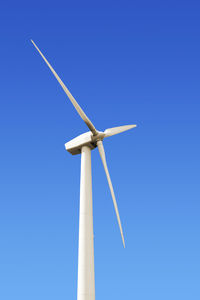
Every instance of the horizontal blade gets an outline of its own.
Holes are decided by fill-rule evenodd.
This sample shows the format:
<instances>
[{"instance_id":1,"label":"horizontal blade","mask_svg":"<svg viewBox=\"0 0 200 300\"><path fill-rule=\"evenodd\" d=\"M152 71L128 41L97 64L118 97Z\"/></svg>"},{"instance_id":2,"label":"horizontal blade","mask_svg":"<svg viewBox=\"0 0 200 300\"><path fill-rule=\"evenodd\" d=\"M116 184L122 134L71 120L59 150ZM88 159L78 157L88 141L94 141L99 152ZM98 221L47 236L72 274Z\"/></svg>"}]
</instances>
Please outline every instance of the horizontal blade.
<instances>
[{"instance_id":1,"label":"horizontal blade","mask_svg":"<svg viewBox=\"0 0 200 300\"><path fill-rule=\"evenodd\" d=\"M67 95L73 105L77 111L80 116L89 128L93 134L94 135L98 134L96 129L92 123L81 108L69 91L57 74L55 71L44 56L34 42L31 39L31 41L35 47L46 63L58 81Z\"/></svg>"},{"instance_id":2,"label":"horizontal blade","mask_svg":"<svg viewBox=\"0 0 200 300\"><path fill-rule=\"evenodd\" d=\"M106 161L105 153L102 141L98 141L97 144L101 159L104 167L108 182L112 197L115 210L119 226L122 239L122 241L125 249L125 243L124 239L123 232L122 228L119 214L118 209L118 208L115 196L112 183L110 177Z\"/></svg>"},{"instance_id":3,"label":"horizontal blade","mask_svg":"<svg viewBox=\"0 0 200 300\"><path fill-rule=\"evenodd\" d=\"M120 133L131 129L137 126L135 125L124 125L126 126L121 126L117 127L109 128L104 131L105 137L109 137L113 135L119 134Z\"/></svg>"}]
</instances>

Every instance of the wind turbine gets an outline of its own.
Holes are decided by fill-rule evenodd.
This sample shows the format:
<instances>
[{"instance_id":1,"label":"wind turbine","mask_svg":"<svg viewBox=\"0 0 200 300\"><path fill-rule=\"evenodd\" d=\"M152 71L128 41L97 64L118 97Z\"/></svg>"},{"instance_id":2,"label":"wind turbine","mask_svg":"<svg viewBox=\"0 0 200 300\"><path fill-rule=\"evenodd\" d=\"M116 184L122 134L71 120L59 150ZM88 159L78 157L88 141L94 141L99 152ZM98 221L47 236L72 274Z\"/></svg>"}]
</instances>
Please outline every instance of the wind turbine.
<instances>
[{"instance_id":1,"label":"wind turbine","mask_svg":"<svg viewBox=\"0 0 200 300\"><path fill-rule=\"evenodd\" d=\"M73 155L81 154L81 169L80 192L79 230L79 242L78 265L78 277L77 300L95 300L95 287L94 264L94 254L93 231L93 214L92 191L91 157L91 150L97 147L104 167L114 206L124 248L125 246L124 237L116 200L113 187L107 165L103 143L103 139L130 129L136 127L136 125L128 125L111 128L106 129L104 132L98 131L79 105L74 98L42 53L33 41L31 41L50 69L60 84L78 113L90 130L90 131L80 135L65 144L65 149Z\"/></svg>"}]
</instances>

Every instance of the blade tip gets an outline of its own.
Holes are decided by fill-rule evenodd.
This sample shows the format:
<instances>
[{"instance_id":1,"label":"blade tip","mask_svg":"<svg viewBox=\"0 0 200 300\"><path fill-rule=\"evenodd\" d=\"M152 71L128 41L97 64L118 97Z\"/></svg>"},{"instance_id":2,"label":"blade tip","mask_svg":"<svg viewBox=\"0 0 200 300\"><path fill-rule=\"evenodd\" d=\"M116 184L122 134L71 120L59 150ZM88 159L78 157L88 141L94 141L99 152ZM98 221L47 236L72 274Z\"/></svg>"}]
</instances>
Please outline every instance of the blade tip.
<instances>
[{"instance_id":1,"label":"blade tip","mask_svg":"<svg viewBox=\"0 0 200 300\"><path fill-rule=\"evenodd\" d=\"M36 46L33 40L32 39L30 40L31 42L34 46L35 48Z\"/></svg>"},{"instance_id":2,"label":"blade tip","mask_svg":"<svg viewBox=\"0 0 200 300\"><path fill-rule=\"evenodd\" d=\"M33 40L32 39L30 40L36 49L37 49L37 47Z\"/></svg>"}]
</instances>

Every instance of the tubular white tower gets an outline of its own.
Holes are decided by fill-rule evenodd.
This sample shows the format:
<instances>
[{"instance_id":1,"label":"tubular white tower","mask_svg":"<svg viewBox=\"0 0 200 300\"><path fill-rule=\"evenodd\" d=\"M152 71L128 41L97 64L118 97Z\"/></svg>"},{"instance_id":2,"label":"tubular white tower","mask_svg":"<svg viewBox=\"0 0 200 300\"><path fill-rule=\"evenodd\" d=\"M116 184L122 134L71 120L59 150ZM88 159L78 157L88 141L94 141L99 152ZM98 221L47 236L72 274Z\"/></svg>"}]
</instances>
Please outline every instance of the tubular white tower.
<instances>
[{"instance_id":1,"label":"tubular white tower","mask_svg":"<svg viewBox=\"0 0 200 300\"><path fill-rule=\"evenodd\" d=\"M97 147L103 164L111 194L116 215L118 223L123 244L125 248L124 236L115 195L107 165L105 152L103 144L103 139L136 127L136 125L128 125L111 128L106 129L104 132L98 131L82 109L72 95L55 71L33 41L31 41L44 60L60 84L79 115L88 127L90 131L80 135L67 143L65 145L66 150L73 155L81 154L81 169L80 192L80 206L79 229L79 243L78 266L78 291L77 300L95 300L95 289L94 266L94 256L93 233L93 214L92 191L91 157L91 151Z\"/></svg>"},{"instance_id":2,"label":"tubular white tower","mask_svg":"<svg viewBox=\"0 0 200 300\"><path fill-rule=\"evenodd\" d=\"M80 200L79 223L79 243L78 266L78 281L77 296L77 300L95 300L95 289L94 266L94 257L93 234L93 214L92 191L92 187L91 164L91 149L87 146L83 146L81 150L81 169L80 192Z\"/></svg>"}]
</instances>

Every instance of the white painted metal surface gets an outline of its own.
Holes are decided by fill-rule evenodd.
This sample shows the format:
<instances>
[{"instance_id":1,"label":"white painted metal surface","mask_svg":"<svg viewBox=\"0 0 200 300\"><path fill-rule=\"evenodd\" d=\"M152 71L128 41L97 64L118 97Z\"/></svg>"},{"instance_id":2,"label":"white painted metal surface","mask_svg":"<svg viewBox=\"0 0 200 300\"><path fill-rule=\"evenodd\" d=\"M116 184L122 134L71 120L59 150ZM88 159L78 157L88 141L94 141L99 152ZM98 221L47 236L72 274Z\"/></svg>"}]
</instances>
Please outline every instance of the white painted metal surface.
<instances>
[{"instance_id":1,"label":"white painted metal surface","mask_svg":"<svg viewBox=\"0 0 200 300\"><path fill-rule=\"evenodd\" d=\"M113 187L109 173L107 165L105 153L102 141L97 141L97 144L99 152L104 168L108 182L111 194L113 201L114 206L117 218L117 219L119 226L121 235L124 248L125 248L125 244L123 232L120 218L117 204Z\"/></svg>"},{"instance_id":2,"label":"white painted metal surface","mask_svg":"<svg viewBox=\"0 0 200 300\"><path fill-rule=\"evenodd\" d=\"M92 186L91 163L91 149L86 146L82 146L81 157L81 170L80 193L80 200L79 223L79 241L78 264L78 279L77 300L95 300L95 289L94 266L94 256L93 233L93 214L92 191Z\"/></svg>"},{"instance_id":3,"label":"white painted metal surface","mask_svg":"<svg viewBox=\"0 0 200 300\"><path fill-rule=\"evenodd\" d=\"M93 233L93 219L92 196L92 186L91 163L91 150L97 147L104 167L111 193L116 214L124 247L125 247L125 244L123 232L117 204L112 183L108 169L106 159L103 143L103 139L130 129L136 127L136 125L128 125L111 128L106 129L104 132L98 131L71 94L50 64L32 40L33 44L44 60L60 84L78 113L91 131L80 135L65 144L65 149L73 155L81 154L81 172L80 195L80 206L79 229L79 236L78 281L78 300L95 300L95 290L94 267L94 256Z\"/></svg>"},{"instance_id":4,"label":"white painted metal surface","mask_svg":"<svg viewBox=\"0 0 200 300\"><path fill-rule=\"evenodd\" d=\"M87 146L91 148L89 149L93 149L97 146L93 143L93 138L92 140L93 135L92 135L91 131L89 132L85 132L87 133L82 134L66 143L65 142L65 147L67 151L71 153L73 155L80 154L83 146Z\"/></svg>"}]
</instances>

